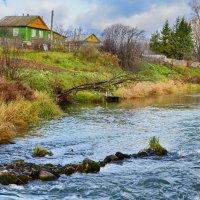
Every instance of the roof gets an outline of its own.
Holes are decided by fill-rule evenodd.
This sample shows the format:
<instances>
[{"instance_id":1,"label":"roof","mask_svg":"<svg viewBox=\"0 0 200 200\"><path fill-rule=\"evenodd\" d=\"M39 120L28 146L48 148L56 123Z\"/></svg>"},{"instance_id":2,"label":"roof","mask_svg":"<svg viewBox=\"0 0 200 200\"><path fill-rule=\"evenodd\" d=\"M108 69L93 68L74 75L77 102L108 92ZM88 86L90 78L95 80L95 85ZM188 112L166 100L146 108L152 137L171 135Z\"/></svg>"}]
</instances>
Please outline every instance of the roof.
<instances>
[{"instance_id":1,"label":"roof","mask_svg":"<svg viewBox=\"0 0 200 200\"><path fill-rule=\"evenodd\" d=\"M102 41L94 34L80 34L82 35L70 36L65 39L69 42L72 41L76 40L74 41L77 41L82 42L86 40L86 39L92 35L95 35L100 42Z\"/></svg>"},{"instance_id":2,"label":"roof","mask_svg":"<svg viewBox=\"0 0 200 200\"><path fill-rule=\"evenodd\" d=\"M8 16L4 17L4 18L0 20L0 26L3 27L1 26L5 27L20 26L26 26L36 19L37 18L40 16Z\"/></svg>"}]
</instances>

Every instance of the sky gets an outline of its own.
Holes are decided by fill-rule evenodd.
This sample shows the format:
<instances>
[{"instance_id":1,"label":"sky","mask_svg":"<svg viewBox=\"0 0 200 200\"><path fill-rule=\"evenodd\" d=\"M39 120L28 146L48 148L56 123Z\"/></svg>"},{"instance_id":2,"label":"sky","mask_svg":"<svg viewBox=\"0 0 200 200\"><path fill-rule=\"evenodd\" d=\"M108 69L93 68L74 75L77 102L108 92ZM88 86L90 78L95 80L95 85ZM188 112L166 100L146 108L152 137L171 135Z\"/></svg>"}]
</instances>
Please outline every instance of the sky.
<instances>
[{"instance_id":1,"label":"sky","mask_svg":"<svg viewBox=\"0 0 200 200\"><path fill-rule=\"evenodd\" d=\"M141 30L145 30L147 36L153 34L156 30L160 30L164 22L168 19L171 24L173 24L178 16L189 18L190 16L189 0L6 0L6 5L3 0L0 0L0 18L3 18L4 16L29 14L30 15L38 15L42 16L47 25L50 26L51 14L51 10L54 10L55 14L54 19L54 28L59 25L63 25L66 30L69 27L82 27L85 33L100 33L107 27L113 24L120 23L137 28Z\"/></svg>"}]
</instances>

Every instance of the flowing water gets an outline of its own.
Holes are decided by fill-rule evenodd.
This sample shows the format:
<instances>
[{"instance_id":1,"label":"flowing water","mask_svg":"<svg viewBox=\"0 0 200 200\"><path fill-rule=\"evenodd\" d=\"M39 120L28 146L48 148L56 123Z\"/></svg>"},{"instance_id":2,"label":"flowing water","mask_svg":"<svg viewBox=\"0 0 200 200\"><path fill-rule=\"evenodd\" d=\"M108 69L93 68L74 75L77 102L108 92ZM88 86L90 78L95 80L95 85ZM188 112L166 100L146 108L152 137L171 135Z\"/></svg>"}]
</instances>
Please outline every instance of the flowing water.
<instances>
[{"instance_id":1,"label":"flowing water","mask_svg":"<svg viewBox=\"0 0 200 200\"><path fill-rule=\"evenodd\" d=\"M0 146L0 163L9 162L15 159L23 159L29 162L62 164L79 162L86 158L94 159L98 161L108 155L119 151L130 154L135 153L147 146L149 138L153 136L158 136L162 145L168 149L169 155L163 158L130 159L119 162L106 165L98 174L80 174L76 173L71 176L61 176L58 180L50 182L42 182L37 180L23 186L18 186L14 185L4 186L0 185L0 200L37 199L35 200L54 199L77 200L75 199L110 200L114 199L121 200L125 199L152 200L175 200L179 199L184 200L200 200L200 95L174 95L168 96L139 99L123 102L119 104L97 105L82 105L76 104L67 108L65 115L27 130L25 136L15 139L15 144L3 145ZM34 145L41 145L51 150L55 154L51 157L39 158L32 158Z\"/></svg>"}]
</instances>

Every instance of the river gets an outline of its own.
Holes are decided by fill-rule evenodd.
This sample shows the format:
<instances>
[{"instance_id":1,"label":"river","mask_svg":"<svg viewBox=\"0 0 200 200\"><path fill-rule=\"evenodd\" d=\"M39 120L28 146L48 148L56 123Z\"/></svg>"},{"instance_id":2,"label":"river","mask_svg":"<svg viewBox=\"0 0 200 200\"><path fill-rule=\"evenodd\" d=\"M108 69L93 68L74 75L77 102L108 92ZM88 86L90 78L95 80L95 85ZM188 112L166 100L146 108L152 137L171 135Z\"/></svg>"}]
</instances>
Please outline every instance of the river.
<instances>
[{"instance_id":1,"label":"river","mask_svg":"<svg viewBox=\"0 0 200 200\"><path fill-rule=\"evenodd\" d=\"M114 153L118 151L129 154L136 153L143 148L148 146L149 137L156 136L160 138L160 142L169 152L168 156L161 158L153 157L145 159L130 159L106 165L98 174L80 174L76 173L71 176L62 176L55 181L48 182L44 182L37 180L22 186L11 185L7 186L0 185L0 200L27 200L31 199L40 200L55 200L59 199L70 200L82 199L101 200L130 200L134 199L139 200L200 200L200 95L195 94L193 95L174 95L137 99L128 101L124 101L118 104L88 105L75 104L67 108L64 115L47 122L31 127L23 132L23 136L19 137L14 140L16 144L0 145L0 163L10 162L16 159L23 159L28 162L62 164L79 162L86 158L89 158L97 161L102 159L106 156ZM35 145L41 145L52 151L54 155L52 157L38 158L32 157L33 151Z\"/></svg>"}]
</instances>

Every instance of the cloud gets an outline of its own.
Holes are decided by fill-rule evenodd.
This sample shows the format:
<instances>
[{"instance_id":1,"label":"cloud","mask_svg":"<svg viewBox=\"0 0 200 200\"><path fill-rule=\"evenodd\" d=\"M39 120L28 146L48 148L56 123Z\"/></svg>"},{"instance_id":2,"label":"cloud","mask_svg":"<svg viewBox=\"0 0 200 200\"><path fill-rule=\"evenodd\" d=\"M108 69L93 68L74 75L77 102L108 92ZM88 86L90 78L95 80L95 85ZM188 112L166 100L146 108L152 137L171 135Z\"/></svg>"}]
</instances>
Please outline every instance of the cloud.
<instances>
[{"instance_id":1,"label":"cloud","mask_svg":"<svg viewBox=\"0 0 200 200\"><path fill-rule=\"evenodd\" d=\"M54 24L63 24L66 28L69 26L77 27L80 26L85 30L89 32L102 32L104 28L113 24L118 23L122 23L126 25L134 26L147 31L147 34L150 34L156 30L160 28L166 19L173 23L177 16L188 15L189 11L188 0L167 0L98 0L37 0L31 1L17 0L9 0L7 3L7 8L3 3L3 1L0 2L0 18L9 15L23 15L21 14L39 15L44 17L44 21L50 26L51 14L51 10L55 10Z\"/></svg>"},{"instance_id":2,"label":"cloud","mask_svg":"<svg viewBox=\"0 0 200 200\"><path fill-rule=\"evenodd\" d=\"M186 15L187 16L189 12L189 9L187 3L183 1L182 3L179 2L175 4L154 4L149 7L149 9L145 9L145 10L140 12L136 12L131 15L126 16L121 14L120 15L113 18L109 17L111 12L112 14L115 9L115 8L111 6L112 7L107 8L104 6L99 7L98 5L92 10L91 10L85 15L87 15L87 19L86 21L82 15L78 16L77 20L77 22L79 17L79 22L85 26L87 27L91 27L92 29L101 31L105 29L106 27L116 23L120 23L138 28L146 31L148 35L152 33L161 28L162 24L168 19L171 23L175 23L174 22L178 16L182 16ZM99 15L95 15L98 11Z\"/></svg>"}]
</instances>

